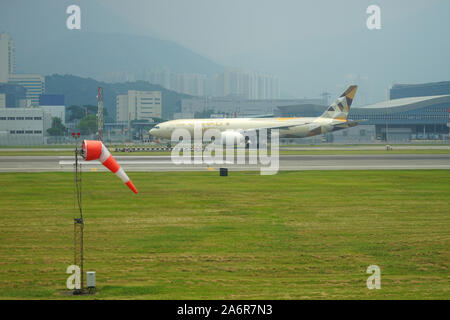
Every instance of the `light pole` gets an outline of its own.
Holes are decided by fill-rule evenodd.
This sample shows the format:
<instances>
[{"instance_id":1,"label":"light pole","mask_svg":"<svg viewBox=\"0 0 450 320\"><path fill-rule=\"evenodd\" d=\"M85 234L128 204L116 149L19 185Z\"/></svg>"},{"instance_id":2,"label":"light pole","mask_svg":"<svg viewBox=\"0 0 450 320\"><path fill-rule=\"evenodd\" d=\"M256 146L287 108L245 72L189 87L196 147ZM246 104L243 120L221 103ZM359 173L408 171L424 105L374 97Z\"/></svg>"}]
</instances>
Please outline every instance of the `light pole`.
<instances>
[{"instance_id":1,"label":"light pole","mask_svg":"<svg viewBox=\"0 0 450 320\"><path fill-rule=\"evenodd\" d=\"M387 98L388 98L387 102L388 104L386 110L386 129L386 133L385 131L386 137L386 149L387 151L391 150L391 146L389 144L389 135L388 118L388 114L390 106L390 99L389 90L388 92Z\"/></svg>"}]
</instances>

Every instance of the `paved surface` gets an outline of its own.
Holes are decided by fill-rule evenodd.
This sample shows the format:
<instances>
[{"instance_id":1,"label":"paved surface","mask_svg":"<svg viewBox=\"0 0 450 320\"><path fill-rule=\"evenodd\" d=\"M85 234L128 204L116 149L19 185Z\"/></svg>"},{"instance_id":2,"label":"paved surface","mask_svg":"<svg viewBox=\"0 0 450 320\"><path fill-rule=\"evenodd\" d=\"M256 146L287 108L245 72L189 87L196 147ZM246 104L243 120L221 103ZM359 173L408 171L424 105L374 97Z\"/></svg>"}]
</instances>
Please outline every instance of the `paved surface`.
<instances>
[{"instance_id":1,"label":"paved surface","mask_svg":"<svg viewBox=\"0 0 450 320\"><path fill-rule=\"evenodd\" d=\"M330 145L308 146L293 146L285 145L280 147L280 150L338 150L386 150L385 145L360 145L336 146ZM450 150L450 144L441 144L419 145L409 144L411 145L392 145L393 149L398 150ZM54 152L69 151L69 152L73 151L73 148L41 148L37 147L35 148L0 148L0 152L22 152L49 151ZM157 148L156 146L146 145L136 145L135 148ZM115 148L111 148L112 151Z\"/></svg>"},{"instance_id":2,"label":"paved surface","mask_svg":"<svg viewBox=\"0 0 450 320\"><path fill-rule=\"evenodd\" d=\"M280 155L280 170L345 170L396 169L450 169L450 154L387 154L385 155ZM226 167L230 170L260 170L260 165L238 164L227 163L223 164L216 164L209 166L205 164L177 165L172 162L169 156L115 156L117 160L126 171L194 171L213 170L222 167ZM74 160L72 156L0 156L0 172L39 172L72 171ZM101 171L106 170L98 161L82 162L85 171Z\"/></svg>"},{"instance_id":3,"label":"paved surface","mask_svg":"<svg viewBox=\"0 0 450 320\"><path fill-rule=\"evenodd\" d=\"M342 150L387 150L385 145L361 146L356 145L352 146L344 146L334 147L331 145L329 146L319 146L313 147L295 146L289 147L291 146L286 146L280 147L280 150L329 150L337 151ZM394 150L450 150L450 145L428 145L424 146L408 145L393 145L392 148Z\"/></svg>"}]
</instances>

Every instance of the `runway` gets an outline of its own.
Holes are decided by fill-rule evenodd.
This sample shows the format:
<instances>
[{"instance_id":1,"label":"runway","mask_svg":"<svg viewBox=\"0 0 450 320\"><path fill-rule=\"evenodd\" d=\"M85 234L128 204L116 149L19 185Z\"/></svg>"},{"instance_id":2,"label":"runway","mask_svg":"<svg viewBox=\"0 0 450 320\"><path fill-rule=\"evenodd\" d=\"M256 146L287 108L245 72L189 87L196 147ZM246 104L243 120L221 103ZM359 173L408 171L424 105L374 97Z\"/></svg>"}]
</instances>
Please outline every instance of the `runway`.
<instances>
[{"instance_id":1,"label":"runway","mask_svg":"<svg viewBox=\"0 0 450 320\"><path fill-rule=\"evenodd\" d=\"M280 150L299 151L313 151L318 150L339 151L346 150L344 151L359 150L386 150L385 144L373 145L342 145L334 146L332 144L328 145L304 146L295 146L286 145L280 146ZM450 144L438 144L420 145L411 144L407 145L393 145L392 147L396 150L450 150ZM34 152L38 151L47 152L60 152L73 151L73 148L44 148L40 147L30 148L22 148L14 147L16 148L0 147L0 152ZM143 145L142 147L138 145L137 147L142 148L156 148L155 146L151 146ZM115 147L112 147L111 150L115 149Z\"/></svg>"},{"instance_id":2,"label":"runway","mask_svg":"<svg viewBox=\"0 0 450 320\"><path fill-rule=\"evenodd\" d=\"M375 154L371 155L279 155L279 170L379 170L402 169L450 169L450 154ZM170 156L114 156L120 165L128 172L139 171L145 172L166 171L193 171L216 170L221 167L225 167L232 171L259 171L262 165L246 164L234 164L230 162L210 165L204 164L187 164L177 165L172 162ZM0 172L68 172L73 170L74 157L69 156L0 156ZM97 161L81 162L85 171L102 171L107 170Z\"/></svg>"}]
</instances>

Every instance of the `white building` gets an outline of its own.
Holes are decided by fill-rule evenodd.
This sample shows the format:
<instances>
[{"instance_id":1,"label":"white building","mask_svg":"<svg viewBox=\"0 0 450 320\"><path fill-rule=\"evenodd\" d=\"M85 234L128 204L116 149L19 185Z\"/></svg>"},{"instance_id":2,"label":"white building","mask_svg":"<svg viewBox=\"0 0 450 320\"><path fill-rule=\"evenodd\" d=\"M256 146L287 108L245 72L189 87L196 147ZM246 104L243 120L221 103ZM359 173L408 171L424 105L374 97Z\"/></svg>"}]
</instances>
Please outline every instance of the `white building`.
<instances>
[{"instance_id":1,"label":"white building","mask_svg":"<svg viewBox=\"0 0 450 320\"><path fill-rule=\"evenodd\" d=\"M128 106L128 95L120 95L116 96L116 121L119 122L128 122L129 115Z\"/></svg>"},{"instance_id":2,"label":"white building","mask_svg":"<svg viewBox=\"0 0 450 320\"><path fill-rule=\"evenodd\" d=\"M174 81L172 81L170 89L178 92L192 95L201 96L205 93L204 89L206 77L206 75L200 74L185 74L174 74Z\"/></svg>"},{"instance_id":3,"label":"white building","mask_svg":"<svg viewBox=\"0 0 450 320\"><path fill-rule=\"evenodd\" d=\"M0 33L0 83L4 83L8 82L9 75L14 73L15 69L15 61L14 42L7 33Z\"/></svg>"},{"instance_id":4,"label":"white building","mask_svg":"<svg viewBox=\"0 0 450 320\"><path fill-rule=\"evenodd\" d=\"M62 120L62 124L65 125L65 106L39 106L39 108L43 109L46 113L50 114L51 118L55 118L53 117L59 118Z\"/></svg>"},{"instance_id":5,"label":"white building","mask_svg":"<svg viewBox=\"0 0 450 320\"><path fill-rule=\"evenodd\" d=\"M4 108L0 110L0 145L38 145L44 143L44 135L46 135L47 131L51 126L51 115L39 108Z\"/></svg>"},{"instance_id":6,"label":"white building","mask_svg":"<svg viewBox=\"0 0 450 320\"><path fill-rule=\"evenodd\" d=\"M273 75L261 73L243 71L238 69L231 69L223 73L217 74L212 81L212 95L218 97L223 97L233 95L241 96L246 99L253 100L279 99L280 95L279 88L279 81L277 77Z\"/></svg>"},{"instance_id":7,"label":"white building","mask_svg":"<svg viewBox=\"0 0 450 320\"><path fill-rule=\"evenodd\" d=\"M239 95L247 99L257 100L258 99L279 99L280 95L279 78L273 75L264 73L247 71L237 68L231 68L226 71L213 76L197 73L179 73L173 72L168 69L160 70L144 70L138 74L130 75L126 73L112 73L101 76L102 81L112 82L135 81L136 79L148 81L153 84L157 84L167 89L195 96L209 96L222 97L232 95Z\"/></svg>"},{"instance_id":8,"label":"white building","mask_svg":"<svg viewBox=\"0 0 450 320\"><path fill-rule=\"evenodd\" d=\"M206 75L202 74L194 73L175 73L168 70L162 71L143 71L142 75L138 78L148 81L153 84L157 84L162 86L167 89L175 91L181 93L192 95L201 96L205 94L205 89Z\"/></svg>"},{"instance_id":9,"label":"white building","mask_svg":"<svg viewBox=\"0 0 450 320\"><path fill-rule=\"evenodd\" d=\"M42 75L36 74L10 74L8 83L20 85L26 89L26 99L31 101L31 105L39 105L39 96L44 93L45 89L45 79Z\"/></svg>"},{"instance_id":10,"label":"white building","mask_svg":"<svg viewBox=\"0 0 450 320\"><path fill-rule=\"evenodd\" d=\"M116 98L116 118L117 122L126 122L136 120L147 120L152 121L153 118L162 118L162 96L161 91L141 91L129 90L127 95L118 95Z\"/></svg>"},{"instance_id":11,"label":"white building","mask_svg":"<svg viewBox=\"0 0 450 320\"><path fill-rule=\"evenodd\" d=\"M0 92L0 109L5 108L6 108L6 96L5 94L1 94Z\"/></svg>"}]
</instances>

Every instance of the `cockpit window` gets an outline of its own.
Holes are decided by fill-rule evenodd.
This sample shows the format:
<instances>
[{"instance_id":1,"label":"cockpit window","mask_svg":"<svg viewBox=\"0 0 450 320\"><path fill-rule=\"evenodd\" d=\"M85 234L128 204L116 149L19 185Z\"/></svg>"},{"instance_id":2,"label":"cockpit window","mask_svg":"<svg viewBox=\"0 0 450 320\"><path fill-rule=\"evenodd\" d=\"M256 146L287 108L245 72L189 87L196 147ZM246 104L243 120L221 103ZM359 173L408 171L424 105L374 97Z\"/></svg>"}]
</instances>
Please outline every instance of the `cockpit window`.
<instances>
[{"instance_id":1,"label":"cockpit window","mask_svg":"<svg viewBox=\"0 0 450 320\"><path fill-rule=\"evenodd\" d=\"M160 129L160 126L156 126L153 128L157 129Z\"/></svg>"}]
</instances>

